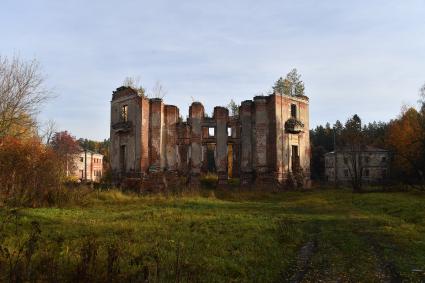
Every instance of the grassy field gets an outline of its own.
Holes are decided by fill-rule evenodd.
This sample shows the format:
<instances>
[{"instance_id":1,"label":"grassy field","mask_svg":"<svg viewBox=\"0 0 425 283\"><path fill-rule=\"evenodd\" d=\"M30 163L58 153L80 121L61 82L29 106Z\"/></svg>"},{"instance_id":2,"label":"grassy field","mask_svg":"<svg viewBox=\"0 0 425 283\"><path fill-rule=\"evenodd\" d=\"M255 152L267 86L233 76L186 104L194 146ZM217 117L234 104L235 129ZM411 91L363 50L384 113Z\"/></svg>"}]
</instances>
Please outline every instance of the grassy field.
<instances>
[{"instance_id":1,"label":"grassy field","mask_svg":"<svg viewBox=\"0 0 425 283\"><path fill-rule=\"evenodd\" d=\"M23 209L12 211L2 207L0 216L4 223L0 229L0 245L4 248L0 255L0 276L3 281L24 279L57 282L75 281L86 282L286 282L382 282L388 280L402 280L408 282L425 282L425 264L425 194L413 193L378 193L356 194L343 190L317 190L306 192L263 193L253 192L205 192L203 196L167 197L161 196L138 197L113 191L92 194L83 207Z\"/></svg>"}]
</instances>

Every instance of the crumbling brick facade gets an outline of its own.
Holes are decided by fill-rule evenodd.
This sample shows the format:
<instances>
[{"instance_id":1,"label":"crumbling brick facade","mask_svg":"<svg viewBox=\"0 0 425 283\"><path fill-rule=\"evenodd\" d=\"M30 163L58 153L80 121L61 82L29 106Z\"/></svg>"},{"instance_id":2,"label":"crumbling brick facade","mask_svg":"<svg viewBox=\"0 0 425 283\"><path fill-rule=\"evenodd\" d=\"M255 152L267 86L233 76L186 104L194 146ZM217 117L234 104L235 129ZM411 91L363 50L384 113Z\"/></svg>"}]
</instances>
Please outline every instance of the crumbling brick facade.
<instances>
[{"instance_id":1,"label":"crumbling brick facade","mask_svg":"<svg viewBox=\"0 0 425 283\"><path fill-rule=\"evenodd\" d=\"M309 119L309 103L307 97L296 97L274 94L267 96L257 96L252 100L243 101L239 108L239 115L232 117L226 107L215 107L213 117L206 117L203 105L199 102L193 102L189 109L189 118L185 122L180 118L179 110L176 106L164 104L162 100L157 98L149 99L138 95L136 90L128 87L119 87L113 94L111 104L111 166L114 178L118 182L125 177L141 178L155 172L171 172L189 177L190 184L197 185L201 175L208 172L215 172L218 176L218 184L226 184L229 178L240 178L241 186L257 183L269 183L284 184L296 174L301 177L304 186L309 184L310 170Z\"/></svg>"}]
</instances>

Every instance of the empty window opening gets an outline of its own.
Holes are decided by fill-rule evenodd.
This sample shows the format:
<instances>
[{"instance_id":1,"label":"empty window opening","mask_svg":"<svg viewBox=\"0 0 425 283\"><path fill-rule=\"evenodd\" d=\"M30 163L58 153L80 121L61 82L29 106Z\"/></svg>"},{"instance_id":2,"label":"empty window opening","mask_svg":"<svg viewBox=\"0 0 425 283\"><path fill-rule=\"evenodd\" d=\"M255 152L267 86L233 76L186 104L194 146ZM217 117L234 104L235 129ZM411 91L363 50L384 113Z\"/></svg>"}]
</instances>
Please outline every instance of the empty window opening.
<instances>
[{"instance_id":1,"label":"empty window opening","mask_svg":"<svg viewBox=\"0 0 425 283\"><path fill-rule=\"evenodd\" d=\"M291 117L293 118L297 118L297 106L295 104L291 104Z\"/></svg>"},{"instance_id":2,"label":"empty window opening","mask_svg":"<svg viewBox=\"0 0 425 283\"><path fill-rule=\"evenodd\" d=\"M228 178L232 178L233 176L233 144L228 143L228 148L227 155L228 153L227 160L228 158L227 163Z\"/></svg>"},{"instance_id":3,"label":"empty window opening","mask_svg":"<svg viewBox=\"0 0 425 283\"><path fill-rule=\"evenodd\" d=\"M349 176L349 172L348 169L344 169L344 176L347 177Z\"/></svg>"},{"instance_id":4,"label":"empty window opening","mask_svg":"<svg viewBox=\"0 0 425 283\"><path fill-rule=\"evenodd\" d=\"M216 145L213 143L208 143L207 146L207 150L206 154L207 160L207 168L208 172L212 172L212 173L216 172L215 161L215 151Z\"/></svg>"},{"instance_id":5,"label":"empty window opening","mask_svg":"<svg viewBox=\"0 0 425 283\"><path fill-rule=\"evenodd\" d=\"M232 137L232 128L230 127L227 128L228 137Z\"/></svg>"},{"instance_id":6,"label":"empty window opening","mask_svg":"<svg viewBox=\"0 0 425 283\"><path fill-rule=\"evenodd\" d=\"M215 128L213 127L209 127L208 130L208 136L210 137L214 137L215 135Z\"/></svg>"},{"instance_id":7,"label":"empty window opening","mask_svg":"<svg viewBox=\"0 0 425 283\"><path fill-rule=\"evenodd\" d=\"M123 105L121 111L121 119L123 122L127 122L128 120L128 105Z\"/></svg>"}]
</instances>

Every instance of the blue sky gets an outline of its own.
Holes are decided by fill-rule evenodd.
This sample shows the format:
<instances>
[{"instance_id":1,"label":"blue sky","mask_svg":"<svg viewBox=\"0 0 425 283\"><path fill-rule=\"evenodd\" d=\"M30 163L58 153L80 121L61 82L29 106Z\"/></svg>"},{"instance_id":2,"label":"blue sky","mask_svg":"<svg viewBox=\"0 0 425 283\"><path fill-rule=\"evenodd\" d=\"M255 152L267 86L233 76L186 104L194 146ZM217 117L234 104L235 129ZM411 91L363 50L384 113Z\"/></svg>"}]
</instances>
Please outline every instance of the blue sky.
<instances>
[{"instance_id":1,"label":"blue sky","mask_svg":"<svg viewBox=\"0 0 425 283\"><path fill-rule=\"evenodd\" d=\"M38 58L47 77L46 83L57 96L43 107L40 120L54 119L61 130L67 130L76 136L100 140L109 136L109 108L112 91L119 87L126 76L139 76L147 91L151 90L157 80L167 88L166 103L178 105L184 117L193 98L203 102L207 112L211 112L214 105L225 105L232 99L239 103L271 88L274 81L295 67L302 75L310 101L310 122L312 126L339 119L343 121L356 112L366 122L376 120L386 121L398 115L402 104L416 105L418 90L425 81L425 0L373 0L339 1L335 0L285 1L126 1L105 1L3 0L0 12L0 55L11 56L18 54L25 59Z\"/></svg>"}]
</instances>

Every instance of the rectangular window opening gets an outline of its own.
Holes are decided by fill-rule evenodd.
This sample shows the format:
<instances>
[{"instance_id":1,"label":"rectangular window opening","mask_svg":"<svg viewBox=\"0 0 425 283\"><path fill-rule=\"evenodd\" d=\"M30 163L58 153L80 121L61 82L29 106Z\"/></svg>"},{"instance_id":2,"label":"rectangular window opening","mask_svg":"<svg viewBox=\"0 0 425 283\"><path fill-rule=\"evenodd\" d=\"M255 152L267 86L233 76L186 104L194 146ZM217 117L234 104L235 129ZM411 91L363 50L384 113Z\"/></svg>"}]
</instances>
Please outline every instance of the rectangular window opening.
<instances>
[{"instance_id":1,"label":"rectangular window opening","mask_svg":"<svg viewBox=\"0 0 425 283\"><path fill-rule=\"evenodd\" d=\"M208 130L208 136L210 137L214 137L215 135L215 128L213 127L209 127Z\"/></svg>"},{"instance_id":2,"label":"rectangular window opening","mask_svg":"<svg viewBox=\"0 0 425 283\"><path fill-rule=\"evenodd\" d=\"M291 117L293 118L297 118L297 108L295 104L291 104Z\"/></svg>"},{"instance_id":3,"label":"rectangular window opening","mask_svg":"<svg viewBox=\"0 0 425 283\"><path fill-rule=\"evenodd\" d=\"M128 105L123 105L121 111L121 119L123 122L127 122L128 120Z\"/></svg>"},{"instance_id":4,"label":"rectangular window opening","mask_svg":"<svg viewBox=\"0 0 425 283\"><path fill-rule=\"evenodd\" d=\"M232 137L232 128L230 127L227 128L228 137Z\"/></svg>"}]
</instances>

